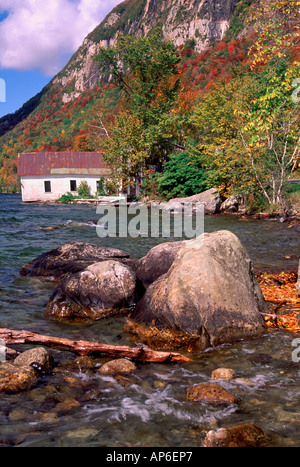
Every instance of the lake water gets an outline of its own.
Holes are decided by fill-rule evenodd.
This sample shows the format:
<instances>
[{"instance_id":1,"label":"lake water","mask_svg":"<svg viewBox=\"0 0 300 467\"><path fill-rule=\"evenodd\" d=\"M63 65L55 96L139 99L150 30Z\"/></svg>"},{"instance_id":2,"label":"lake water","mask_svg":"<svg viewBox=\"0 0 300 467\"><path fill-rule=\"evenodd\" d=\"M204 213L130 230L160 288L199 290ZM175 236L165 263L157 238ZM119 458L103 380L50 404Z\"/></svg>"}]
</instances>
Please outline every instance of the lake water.
<instances>
[{"instance_id":1,"label":"lake water","mask_svg":"<svg viewBox=\"0 0 300 467\"><path fill-rule=\"evenodd\" d=\"M272 330L260 339L224 346L193 356L193 362L181 365L157 364L139 364L128 385L94 371L70 370L68 379L64 369L76 357L72 354L53 351L58 371L41 379L35 388L23 394L0 396L0 446L37 446L174 447L201 446L206 432L211 429L247 423L257 423L271 439L274 446L298 446L300 439L300 389L299 384L300 364L292 361L293 341L298 336L284 331ZM89 242L122 249L137 257L142 257L155 245L168 239L147 238L133 239L109 238L101 239L97 236L95 226L88 225L88 221L97 220L96 207L88 205L54 205L22 204L20 196L1 194L0 202L0 326L15 329L25 329L42 334L78 339L95 340L116 345L132 345L129 337L122 332L125 317L118 317L87 324L73 326L45 319L43 312L54 285L37 279L19 277L19 271L21 266L42 253L72 241ZM277 270L296 269L298 260L285 260L286 255L300 256L299 232L278 221L265 221L242 219L235 216L206 216L204 229L208 232L227 228L236 234L247 249L256 269ZM252 385L236 380L220 383L227 389L241 398L240 405L218 408L184 401L187 389L194 384L210 381L211 372L218 367L234 368L237 378L251 379ZM108 359L99 359L94 362L99 366ZM52 226L60 226L58 230L47 230Z\"/></svg>"}]
</instances>

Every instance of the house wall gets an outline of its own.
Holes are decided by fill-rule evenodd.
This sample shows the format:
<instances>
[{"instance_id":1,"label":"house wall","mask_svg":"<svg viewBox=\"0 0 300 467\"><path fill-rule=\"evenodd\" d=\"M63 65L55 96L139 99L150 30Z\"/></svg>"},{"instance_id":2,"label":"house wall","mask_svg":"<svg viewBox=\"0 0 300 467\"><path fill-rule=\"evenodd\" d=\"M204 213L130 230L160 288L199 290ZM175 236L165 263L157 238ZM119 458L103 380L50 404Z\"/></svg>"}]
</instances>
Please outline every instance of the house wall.
<instances>
[{"instance_id":1,"label":"house wall","mask_svg":"<svg viewBox=\"0 0 300 467\"><path fill-rule=\"evenodd\" d=\"M97 183L100 179L100 175L52 175L48 176L31 176L21 177L22 198L23 202L38 202L55 201L67 192L71 192L71 188L70 184L71 180L76 180L78 189L78 187L82 181L86 181L90 187L92 195L95 195L97 191ZM51 192L46 194L44 181L49 181L51 184Z\"/></svg>"}]
</instances>

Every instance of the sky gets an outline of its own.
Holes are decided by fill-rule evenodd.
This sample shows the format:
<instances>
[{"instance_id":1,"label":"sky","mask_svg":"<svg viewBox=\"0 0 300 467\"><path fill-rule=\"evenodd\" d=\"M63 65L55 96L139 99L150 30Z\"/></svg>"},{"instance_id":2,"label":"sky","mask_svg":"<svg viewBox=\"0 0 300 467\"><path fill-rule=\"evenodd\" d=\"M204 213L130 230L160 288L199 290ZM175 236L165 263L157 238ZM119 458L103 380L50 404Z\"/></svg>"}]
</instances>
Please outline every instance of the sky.
<instances>
[{"instance_id":1,"label":"sky","mask_svg":"<svg viewBox=\"0 0 300 467\"><path fill-rule=\"evenodd\" d=\"M63 68L82 43L84 39L105 17L122 0L0 0L0 117L16 111L28 100L42 90L45 85Z\"/></svg>"}]
</instances>

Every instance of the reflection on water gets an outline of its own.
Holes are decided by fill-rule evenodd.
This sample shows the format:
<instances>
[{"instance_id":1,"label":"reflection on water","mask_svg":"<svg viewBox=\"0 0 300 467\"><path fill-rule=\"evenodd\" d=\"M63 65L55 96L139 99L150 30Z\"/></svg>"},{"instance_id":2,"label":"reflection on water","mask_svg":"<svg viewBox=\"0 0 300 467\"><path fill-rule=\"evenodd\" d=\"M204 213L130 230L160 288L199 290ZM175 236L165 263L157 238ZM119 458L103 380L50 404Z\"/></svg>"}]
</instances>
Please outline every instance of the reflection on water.
<instances>
[{"instance_id":1,"label":"reflection on water","mask_svg":"<svg viewBox=\"0 0 300 467\"><path fill-rule=\"evenodd\" d=\"M258 423L277 446L299 446L299 364L292 361L292 341L296 336L283 331L272 331L255 341L222 346L194 356L192 363L181 365L138 364L137 372L121 380L96 372L105 359L94 359L95 369L87 371L81 368L73 369L68 367L75 357L71 354L53 351L56 363L54 374L44 376L34 389L23 394L1 396L0 409L0 445L41 446L147 446L170 447L201 446L205 433L210 429L246 423ZM146 238L130 239L101 239L97 237L94 222L97 210L92 206L22 205L19 195L0 195L0 326L16 329L26 329L39 333L77 339L96 340L117 345L131 345L130 338L122 333L124 316L91 324L71 326L44 319L43 312L54 285L37 279L21 278L18 273L20 267L40 254L67 242L76 241L96 243L123 249L136 257L143 257L152 246L169 239ZM298 260L285 260L284 255L300 256L300 245L297 232L278 222L245 220L232 216L205 217L205 231L227 229L236 233L249 252L256 269L296 268ZM185 402L186 390L194 384L210 381L211 372L218 367L234 368L236 375L235 380L219 382L229 391L239 396L241 401L238 406L213 408L204 404Z\"/></svg>"}]
</instances>

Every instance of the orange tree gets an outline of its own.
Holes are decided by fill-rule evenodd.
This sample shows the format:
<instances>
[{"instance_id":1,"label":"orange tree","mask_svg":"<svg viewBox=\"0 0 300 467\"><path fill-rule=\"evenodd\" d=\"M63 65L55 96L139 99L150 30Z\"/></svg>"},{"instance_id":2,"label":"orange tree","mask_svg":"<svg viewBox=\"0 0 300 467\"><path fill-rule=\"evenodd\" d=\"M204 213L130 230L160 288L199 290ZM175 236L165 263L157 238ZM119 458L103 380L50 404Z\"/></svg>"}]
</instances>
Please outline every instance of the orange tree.
<instances>
[{"instance_id":1,"label":"orange tree","mask_svg":"<svg viewBox=\"0 0 300 467\"><path fill-rule=\"evenodd\" d=\"M199 142L193 152L195 157L202 160L206 167L208 183L218 185L225 195L234 192L251 197L263 198L269 206L278 205L284 212L287 208L285 193L287 181L300 160L300 111L298 89L293 88L300 83L300 65L295 52L298 46L299 33L298 23L294 21L295 15L299 10L300 2L280 0L262 0L257 3L252 19L256 21L256 40L248 55L246 64L229 79L216 81L200 99L192 119ZM287 13L287 20L282 17Z\"/></svg>"}]
</instances>

